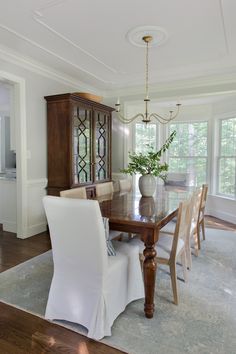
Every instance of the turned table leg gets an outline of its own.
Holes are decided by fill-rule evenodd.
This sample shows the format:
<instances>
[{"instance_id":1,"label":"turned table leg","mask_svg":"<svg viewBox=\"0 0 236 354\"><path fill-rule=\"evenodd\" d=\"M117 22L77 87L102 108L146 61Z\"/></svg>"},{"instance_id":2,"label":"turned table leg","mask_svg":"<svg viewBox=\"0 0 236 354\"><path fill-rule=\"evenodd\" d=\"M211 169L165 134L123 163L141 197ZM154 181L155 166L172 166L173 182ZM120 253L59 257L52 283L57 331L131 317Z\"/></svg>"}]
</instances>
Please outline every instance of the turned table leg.
<instances>
[{"instance_id":1,"label":"turned table leg","mask_svg":"<svg viewBox=\"0 0 236 354\"><path fill-rule=\"evenodd\" d=\"M154 313L154 306L155 308L154 301L155 282L156 272L156 267L157 269L155 258L156 256L155 245L154 243L149 241L150 242L145 242L145 249L143 253L145 258L143 266L144 279L145 297L144 311L147 318L152 318Z\"/></svg>"}]
</instances>

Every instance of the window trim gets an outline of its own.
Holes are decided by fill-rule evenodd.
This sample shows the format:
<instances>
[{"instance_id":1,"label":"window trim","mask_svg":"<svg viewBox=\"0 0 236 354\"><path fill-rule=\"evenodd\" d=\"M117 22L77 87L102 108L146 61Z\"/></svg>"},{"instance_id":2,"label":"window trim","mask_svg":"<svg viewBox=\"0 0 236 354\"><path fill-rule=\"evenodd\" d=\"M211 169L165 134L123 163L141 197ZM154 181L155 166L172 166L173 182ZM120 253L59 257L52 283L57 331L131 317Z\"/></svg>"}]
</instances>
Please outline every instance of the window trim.
<instances>
[{"instance_id":1,"label":"window trim","mask_svg":"<svg viewBox=\"0 0 236 354\"><path fill-rule=\"evenodd\" d=\"M217 157L216 176L216 195L219 196L232 200L236 200L236 167L235 168L235 184L234 188L235 192L234 191L234 196L228 194L222 193L219 191L220 175L220 159L223 158L234 158L235 160L236 161L236 154L234 155L221 155L221 146L222 126L222 122L225 121L233 119L236 119L236 114L231 114L226 116L218 119L218 145L217 154L216 159ZM236 166L236 162L235 163L235 167Z\"/></svg>"}]
</instances>

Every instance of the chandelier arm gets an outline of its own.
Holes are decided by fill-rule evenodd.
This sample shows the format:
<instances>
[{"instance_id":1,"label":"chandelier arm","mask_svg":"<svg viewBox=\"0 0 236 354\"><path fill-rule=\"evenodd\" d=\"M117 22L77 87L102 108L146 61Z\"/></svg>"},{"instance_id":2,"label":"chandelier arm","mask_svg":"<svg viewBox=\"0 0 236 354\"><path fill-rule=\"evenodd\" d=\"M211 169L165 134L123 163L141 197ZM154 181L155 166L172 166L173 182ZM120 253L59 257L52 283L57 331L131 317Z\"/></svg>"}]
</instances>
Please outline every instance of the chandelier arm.
<instances>
[{"instance_id":1,"label":"chandelier arm","mask_svg":"<svg viewBox=\"0 0 236 354\"><path fill-rule=\"evenodd\" d=\"M156 113L152 113L149 115L149 119L154 118L157 120L162 123L166 122L167 123L173 119L171 116L168 118L162 116Z\"/></svg>"},{"instance_id":2,"label":"chandelier arm","mask_svg":"<svg viewBox=\"0 0 236 354\"><path fill-rule=\"evenodd\" d=\"M175 119L179 113L180 107L182 105L178 104L177 105L177 109L174 115L172 115L173 112L171 112L171 116L171 120Z\"/></svg>"},{"instance_id":3,"label":"chandelier arm","mask_svg":"<svg viewBox=\"0 0 236 354\"><path fill-rule=\"evenodd\" d=\"M170 111L169 113L169 117L167 118L156 113L152 113L149 115L149 119L153 118L152 117L159 121L159 122L163 124L167 124L169 122L173 120L177 117L177 116L179 112L180 106L178 103L177 108L177 110L173 116L173 111Z\"/></svg>"},{"instance_id":4,"label":"chandelier arm","mask_svg":"<svg viewBox=\"0 0 236 354\"><path fill-rule=\"evenodd\" d=\"M140 113L139 113L134 116L130 118L126 118L119 112L117 112L117 116L118 118L122 123L127 124L132 123L135 119L140 117L140 118L144 119L144 115Z\"/></svg>"},{"instance_id":5,"label":"chandelier arm","mask_svg":"<svg viewBox=\"0 0 236 354\"><path fill-rule=\"evenodd\" d=\"M167 119L163 117L158 115L158 114L153 113L149 115L149 119L151 120L151 118L155 118L159 123L163 124L167 124L173 119Z\"/></svg>"}]
</instances>

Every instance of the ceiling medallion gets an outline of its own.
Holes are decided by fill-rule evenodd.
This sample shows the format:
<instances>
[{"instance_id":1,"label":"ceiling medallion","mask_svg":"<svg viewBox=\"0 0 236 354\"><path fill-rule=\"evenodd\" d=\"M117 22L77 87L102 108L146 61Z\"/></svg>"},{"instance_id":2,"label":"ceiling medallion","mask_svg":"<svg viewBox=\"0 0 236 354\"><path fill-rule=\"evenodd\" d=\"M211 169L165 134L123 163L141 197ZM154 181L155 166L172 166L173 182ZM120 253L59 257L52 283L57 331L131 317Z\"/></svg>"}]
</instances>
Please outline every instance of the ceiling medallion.
<instances>
[{"instance_id":1,"label":"ceiling medallion","mask_svg":"<svg viewBox=\"0 0 236 354\"><path fill-rule=\"evenodd\" d=\"M166 42L167 38L168 40L168 35L167 31L163 28L158 26L142 26L131 29L127 34L126 37L128 41L132 44L136 46L142 47L146 46L143 40L143 37L148 35L152 37L152 41L150 45L151 46L159 46Z\"/></svg>"}]
</instances>

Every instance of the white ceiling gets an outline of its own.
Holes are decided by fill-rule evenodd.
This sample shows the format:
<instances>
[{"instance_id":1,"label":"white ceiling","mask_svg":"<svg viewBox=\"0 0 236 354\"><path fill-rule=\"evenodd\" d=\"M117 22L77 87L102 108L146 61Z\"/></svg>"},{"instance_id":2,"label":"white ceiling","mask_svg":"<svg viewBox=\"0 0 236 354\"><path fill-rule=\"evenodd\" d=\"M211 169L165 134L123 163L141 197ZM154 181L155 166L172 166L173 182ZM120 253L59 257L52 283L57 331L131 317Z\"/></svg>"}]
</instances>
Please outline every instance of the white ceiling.
<instances>
[{"instance_id":1,"label":"white ceiling","mask_svg":"<svg viewBox=\"0 0 236 354\"><path fill-rule=\"evenodd\" d=\"M103 0L8 0L0 2L0 48L10 48L21 56L28 57L68 76L79 82L83 82L99 90L115 90L126 87L134 88L144 83L144 48L136 47L129 43L126 37L127 32L133 28L146 25L159 26L165 29L168 34L168 40L159 47L150 48L150 62L149 71L151 84L176 80L182 80L227 74L236 73L236 0L122 0L118 1Z\"/></svg>"}]
</instances>

